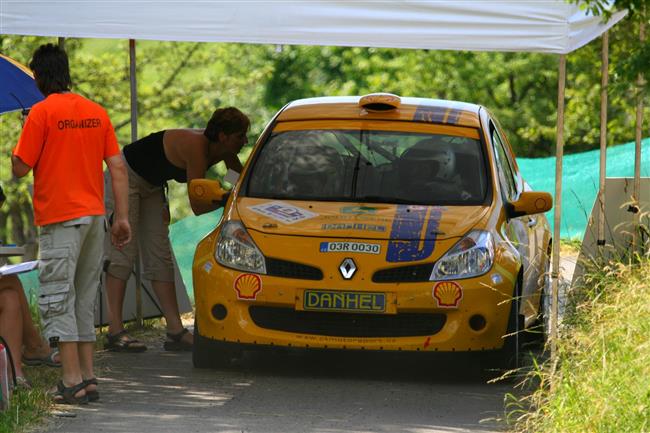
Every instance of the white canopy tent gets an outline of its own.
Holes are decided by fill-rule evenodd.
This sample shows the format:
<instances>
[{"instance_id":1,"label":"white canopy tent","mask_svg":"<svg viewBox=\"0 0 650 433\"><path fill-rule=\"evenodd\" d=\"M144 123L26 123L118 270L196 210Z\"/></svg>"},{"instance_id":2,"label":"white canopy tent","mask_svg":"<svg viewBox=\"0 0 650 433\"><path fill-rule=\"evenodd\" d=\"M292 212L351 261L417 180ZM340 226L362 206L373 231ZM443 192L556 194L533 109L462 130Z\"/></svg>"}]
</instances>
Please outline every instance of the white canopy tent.
<instances>
[{"instance_id":1,"label":"white canopy tent","mask_svg":"<svg viewBox=\"0 0 650 433\"><path fill-rule=\"evenodd\" d=\"M184 41L353 46L482 51L521 51L566 54L582 46L600 35L624 16L626 12L617 12L605 25L599 17L589 16L577 6L561 0L509 1L428 1L316 0L214 1L198 0L169 1L129 0L78 1L73 0L0 0L0 33L11 34L68 37L141 39Z\"/></svg>"},{"instance_id":2,"label":"white canopy tent","mask_svg":"<svg viewBox=\"0 0 650 433\"><path fill-rule=\"evenodd\" d=\"M625 11L615 12L606 24L600 17L591 16L577 6L561 0L510 1L506 0L419 1L323 0L252 0L230 1L189 0L181 1L119 0L90 1L62 0L54 2L47 0L0 0L0 34L98 38L123 38L131 40L132 74L135 70L135 39L186 41L351 46L480 51L518 51L559 54L557 151L552 280L553 284L552 343L555 339L559 264L559 250L564 116L564 96L566 55L600 36L624 17ZM601 134L601 189L604 184L605 134ZM137 137L135 126L135 104L132 100L132 137ZM601 108L601 121L606 122L606 103ZM135 94L135 79L132 75L132 98ZM608 84L604 67L603 88ZM604 63L607 42L604 37Z\"/></svg>"}]
</instances>

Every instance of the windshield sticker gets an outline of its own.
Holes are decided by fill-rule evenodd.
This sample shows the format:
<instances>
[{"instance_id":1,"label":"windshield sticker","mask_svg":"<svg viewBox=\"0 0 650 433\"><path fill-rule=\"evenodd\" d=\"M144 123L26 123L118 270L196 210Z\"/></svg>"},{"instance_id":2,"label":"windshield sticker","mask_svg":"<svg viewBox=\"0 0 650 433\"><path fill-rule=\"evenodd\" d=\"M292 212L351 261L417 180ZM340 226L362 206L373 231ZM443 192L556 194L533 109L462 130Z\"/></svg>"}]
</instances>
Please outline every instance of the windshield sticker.
<instances>
[{"instance_id":1,"label":"windshield sticker","mask_svg":"<svg viewBox=\"0 0 650 433\"><path fill-rule=\"evenodd\" d=\"M441 212L440 208L432 207L430 213L426 226L426 230L423 234L423 229L427 214L427 207L419 206L399 205L397 209L391 230L386 257L387 262L405 262L422 260L430 256L434 249L436 236L441 216Z\"/></svg>"},{"instance_id":2,"label":"windshield sticker","mask_svg":"<svg viewBox=\"0 0 650 433\"><path fill-rule=\"evenodd\" d=\"M418 106L414 115L413 120L416 121L431 123L436 123L457 124L460 117L463 111L457 109L433 106Z\"/></svg>"},{"instance_id":3,"label":"windshield sticker","mask_svg":"<svg viewBox=\"0 0 650 433\"><path fill-rule=\"evenodd\" d=\"M377 208L365 206L346 206L341 208L341 213L346 214L364 215L367 214L375 214Z\"/></svg>"},{"instance_id":4,"label":"windshield sticker","mask_svg":"<svg viewBox=\"0 0 650 433\"><path fill-rule=\"evenodd\" d=\"M319 251L322 253L337 252L350 252L372 254L380 254L381 250L381 245L379 244L366 243L350 242L321 242Z\"/></svg>"},{"instance_id":5,"label":"windshield sticker","mask_svg":"<svg viewBox=\"0 0 650 433\"><path fill-rule=\"evenodd\" d=\"M452 281L444 281L436 284L432 293L437 302L439 308L457 308L462 297L462 289L460 285Z\"/></svg>"},{"instance_id":6,"label":"windshield sticker","mask_svg":"<svg viewBox=\"0 0 650 433\"><path fill-rule=\"evenodd\" d=\"M236 290L238 299L252 300L256 299L257 295L262 289L262 283L261 279L258 275L252 274L242 274L235 280L234 285L234 289Z\"/></svg>"},{"instance_id":7,"label":"windshield sticker","mask_svg":"<svg viewBox=\"0 0 650 433\"><path fill-rule=\"evenodd\" d=\"M309 211L280 201L276 201L248 207L253 211L262 215L269 217L286 224L290 224L318 216L318 214Z\"/></svg>"},{"instance_id":8,"label":"windshield sticker","mask_svg":"<svg viewBox=\"0 0 650 433\"><path fill-rule=\"evenodd\" d=\"M358 230L380 232L385 232L387 227L378 225L361 223L333 223L331 224L322 224L321 228L324 230Z\"/></svg>"}]
</instances>

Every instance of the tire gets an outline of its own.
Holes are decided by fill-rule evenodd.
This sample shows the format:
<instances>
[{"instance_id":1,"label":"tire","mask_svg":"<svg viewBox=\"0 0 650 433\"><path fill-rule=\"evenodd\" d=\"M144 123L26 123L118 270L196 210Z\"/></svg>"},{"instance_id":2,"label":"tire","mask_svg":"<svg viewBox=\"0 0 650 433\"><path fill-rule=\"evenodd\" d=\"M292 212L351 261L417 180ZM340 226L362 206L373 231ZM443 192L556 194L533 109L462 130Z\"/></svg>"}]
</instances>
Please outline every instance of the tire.
<instances>
[{"instance_id":1,"label":"tire","mask_svg":"<svg viewBox=\"0 0 650 433\"><path fill-rule=\"evenodd\" d=\"M195 318L194 331L194 341L192 355L193 364L195 368L227 368L231 366L233 358L235 357L236 353L230 345L201 336L196 319Z\"/></svg>"},{"instance_id":2,"label":"tire","mask_svg":"<svg viewBox=\"0 0 650 433\"><path fill-rule=\"evenodd\" d=\"M550 272L550 253L545 266L544 281L539 302L537 319L531 333L533 342L540 345L544 348L549 338L550 332L551 308L551 302L552 290Z\"/></svg>"},{"instance_id":3,"label":"tire","mask_svg":"<svg viewBox=\"0 0 650 433\"><path fill-rule=\"evenodd\" d=\"M523 329L524 331L524 316L519 313L521 300L520 297L520 282L518 278L517 284L513 293L513 297L510 310L504 345L501 349L499 367L506 371L517 369L522 365L522 345L524 338Z\"/></svg>"}]
</instances>

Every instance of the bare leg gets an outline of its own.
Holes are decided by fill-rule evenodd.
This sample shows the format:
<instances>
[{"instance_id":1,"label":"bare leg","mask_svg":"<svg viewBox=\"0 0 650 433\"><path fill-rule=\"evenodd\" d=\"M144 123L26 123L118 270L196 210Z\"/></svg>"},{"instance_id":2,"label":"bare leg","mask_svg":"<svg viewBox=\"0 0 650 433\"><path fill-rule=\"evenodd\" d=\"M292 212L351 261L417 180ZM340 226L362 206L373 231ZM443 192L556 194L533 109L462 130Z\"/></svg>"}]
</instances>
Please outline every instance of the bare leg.
<instances>
[{"instance_id":1,"label":"bare leg","mask_svg":"<svg viewBox=\"0 0 650 433\"><path fill-rule=\"evenodd\" d=\"M24 291L23 287L20 281L14 274L3 279L3 283L6 283L5 288L12 290L16 293L19 300L22 317L23 346L23 355L28 358L43 358L49 355L51 351L47 343L42 337L36 328L32 319L29 307Z\"/></svg>"},{"instance_id":2,"label":"bare leg","mask_svg":"<svg viewBox=\"0 0 650 433\"><path fill-rule=\"evenodd\" d=\"M17 376L24 376L20 360L22 352L22 341L23 337L22 326L15 325L22 322L22 314L18 297L14 290L0 290L0 334L6 341L13 359L15 368L15 372Z\"/></svg>"},{"instance_id":3,"label":"bare leg","mask_svg":"<svg viewBox=\"0 0 650 433\"><path fill-rule=\"evenodd\" d=\"M69 387L79 384L82 380L80 361L78 346L79 343L75 342L59 342L58 345L61 357L62 367L62 379L64 386ZM85 394L85 390L81 390L75 394L75 397L83 397Z\"/></svg>"},{"instance_id":4,"label":"bare leg","mask_svg":"<svg viewBox=\"0 0 650 433\"><path fill-rule=\"evenodd\" d=\"M126 288L126 282L118 278L106 273L106 285L107 305L109 320L109 334L114 335L124 330L123 321L123 305Z\"/></svg>"},{"instance_id":5,"label":"bare leg","mask_svg":"<svg viewBox=\"0 0 650 433\"><path fill-rule=\"evenodd\" d=\"M160 281L156 281L152 281L152 285L160 303L166 322L167 332L173 334L178 334L183 328L176 296L174 282ZM191 344L193 340L192 334L188 333L183 336L183 340L184 340Z\"/></svg>"},{"instance_id":6,"label":"bare leg","mask_svg":"<svg viewBox=\"0 0 650 433\"><path fill-rule=\"evenodd\" d=\"M94 342L78 342L79 361L82 378L85 380L95 378L93 366ZM87 386L86 389L88 391L95 391L97 386L93 384Z\"/></svg>"}]
</instances>

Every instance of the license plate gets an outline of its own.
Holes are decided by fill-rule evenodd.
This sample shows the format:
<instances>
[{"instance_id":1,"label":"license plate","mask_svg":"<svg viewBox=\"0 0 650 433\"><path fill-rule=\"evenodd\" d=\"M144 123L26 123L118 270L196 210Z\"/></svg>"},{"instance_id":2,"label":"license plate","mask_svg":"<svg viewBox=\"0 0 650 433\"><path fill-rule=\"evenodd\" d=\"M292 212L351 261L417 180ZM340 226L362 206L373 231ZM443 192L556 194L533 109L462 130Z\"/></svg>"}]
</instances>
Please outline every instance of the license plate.
<instances>
[{"instance_id":1,"label":"license plate","mask_svg":"<svg viewBox=\"0 0 650 433\"><path fill-rule=\"evenodd\" d=\"M353 312L376 313L385 313L387 304L386 299L386 294L381 292L334 291L324 290L313 290L309 289L304 292L302 305L304 310L320 311L334 311Z\"/></svg>"},{"instance_id":2,"label":"license plate","mask_svg":"<svg viewBox=\"0 0 650 433\"><path fill-rule=\"evenodd\" d=\"M379 244L355 242L320 242L319 252L323 253L334 252L347 252L371 254L380 254L381 250L381 245Z\"/></svg>"}]
</instances>

